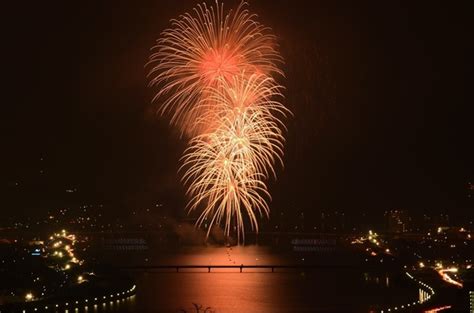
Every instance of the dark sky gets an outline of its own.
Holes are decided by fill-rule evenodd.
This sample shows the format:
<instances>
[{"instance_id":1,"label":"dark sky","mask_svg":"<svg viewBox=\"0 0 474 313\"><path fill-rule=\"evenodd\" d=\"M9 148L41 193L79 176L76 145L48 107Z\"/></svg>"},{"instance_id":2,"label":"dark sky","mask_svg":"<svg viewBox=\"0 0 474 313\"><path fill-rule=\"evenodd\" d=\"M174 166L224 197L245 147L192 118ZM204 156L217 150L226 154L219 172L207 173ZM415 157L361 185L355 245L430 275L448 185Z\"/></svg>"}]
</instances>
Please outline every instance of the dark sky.
<instances>
[{"instance_id":1,"label":"dark sky","mask_svg":"<svg viewBox=\"0 0 474 313\"><path fill-rule=\"evenodd\" d=\"M274 211L305 212L310 215L321 210L343 209L354 212L361 210L378 213L391 208L404 208L419 212L448 212L459 215L473 209L467 200L467 183L474 180L472 92L468 82L472 76L472 20L468 2L408 1L256 1L251 1L250 9L258 14L261 22L273 28L285 60L286 103L295 115L288 122L285 169L278 169L279 180L269 184L274 199L271 206ZM100 1L82 2L80 7L45 7L45 3L26 4L8 10L10 18L4 21L7 30L5 86L8 97L4 98L2 120L4 138L2 146L3 182L7 195L0 210L8 214L33 208L46 208L62 197L64 189L77 187L82 200L124 204L124 208L143 205L156 201L165 201L180 211L184 202L184 191L176 174L180 158L186 143L165 119L154 116L150 101L154 93L147 85L145 64L154 41L169 24L169 20L192 8L196 1ZM236 1L225 1L228 8Z\"/></svg>"}]
</instances>

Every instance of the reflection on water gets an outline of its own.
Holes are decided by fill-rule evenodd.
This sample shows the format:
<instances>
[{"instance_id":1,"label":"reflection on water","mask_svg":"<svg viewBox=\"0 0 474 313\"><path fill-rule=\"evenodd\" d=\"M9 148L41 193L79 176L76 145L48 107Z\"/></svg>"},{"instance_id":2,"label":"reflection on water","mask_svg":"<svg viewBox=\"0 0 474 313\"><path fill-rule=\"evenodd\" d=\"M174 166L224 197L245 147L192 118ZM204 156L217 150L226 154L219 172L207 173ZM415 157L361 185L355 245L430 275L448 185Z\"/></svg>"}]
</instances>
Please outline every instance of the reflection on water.
<instances>
[{"instance_id":1,"label":"reflection on water","mask_svg":"<svg viewBox=\"0 0 474 313\"><path fill-rule=\"evenodd\" d=\"M367 284L374 284L378 286L386 287L390 287L390 274L388 273L381 273L383 274L377 273L372 273L364 272L363 275L364 279Z\"/></svg>"},{"instance_id":2,"label":"reflection on water","mask_svg":"<svg viewBox=\"0 0 474 313\"><path fill-rule=\"evenodd\" d=\"M306 270L281 270L274 273L266 269L245 269L243 274L237 269L213 269L210 274L204 269L191 269L178 273L174 271L161 271L135 272L137 283L137 296L120 303L113 302L94 308L95 312L103 311L108 312L196 312L194 303L203 307L200 313L209 306L215 313L256 312L286 313L293 312L316 312L320 311L349 312L367 311L370 305L394 302L418 295L416 287L399 286L387 273L372 274L361 272L355 267L328 268ZM275 253L268 249L256 246L247 247L191 248L172 255L157 255L147 256L150 260L149 265L220 265L313 264L324 257L316 255L283 255Z\"/></svg>"}]
</instances>

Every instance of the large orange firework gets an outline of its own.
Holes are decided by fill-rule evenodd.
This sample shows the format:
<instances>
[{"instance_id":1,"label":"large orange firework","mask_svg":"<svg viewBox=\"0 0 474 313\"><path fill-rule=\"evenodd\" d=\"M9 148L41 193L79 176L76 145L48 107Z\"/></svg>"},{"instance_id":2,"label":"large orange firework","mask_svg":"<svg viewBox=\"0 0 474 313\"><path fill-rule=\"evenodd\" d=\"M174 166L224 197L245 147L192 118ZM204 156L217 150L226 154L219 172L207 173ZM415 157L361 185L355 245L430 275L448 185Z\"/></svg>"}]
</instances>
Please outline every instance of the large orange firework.
<instances>
[{"instance_id":1,"label":"large orange firework","mask_svg":"<svg viewBox=\"0 0 474 313\"><path fill-rule=\"evenodd\" d=\"M223 4L216 2L216 6L198 5L192 14L186 13L177 20L172 20L173 27L163 32L149 61L152 65L150 85L159 87L154 100L162 99L157 112L170 117L171 123L179 127L182 133L190 137L189 147L185 152L182 165L183 181L187 186L187 193L190 198L188 210L202 209L196 225L208 224L208 234L213 224L224 225L225 234L229 236L234 228L239 238L243 238L245 221L249 221L252 229L258 232L258 216L269 216L269 208L267 202L270 198L265 182L270 176L275 177L274 164L282 163L284 137L283 133L284 125L281 119L290 113L280 102L282 89L273 76L283 74L276 64L282 60L276 49L275 38L267 28L255 21L255 15L249 13L243 1L236 10L224 14Z\"/></svg>"},{"instance_id":2,"label":"large orange firework","mask_svg":"<svg viewBox=\"0 0 474 313\"><path fill-rule=\"evenodd\" d=\"M183 133L193 136L199 133L201 129L195 129L194 119L202 114L193 107L205 97L205 89L210 86L216 87L220 79L230 79L244 71L251 73L263 73L269 75L276 73L282 73L276 65L282 59L276 50L275 37L270 33L269 29L255 21L255 15L248 12L245 1L241 3L236 10L224 14L223 3L216 2L216 7L208 6L204 3L193 9L194 14L186 13L181 15L179 19L172 20L172 28L165 30L153 50L149 63L153 67L149 74L151 86L158 86L159 90L154 99L163 98L163 102L159 105L158 113L170 115L171 123L177 125Z\"/></svg>"}]
</instances>

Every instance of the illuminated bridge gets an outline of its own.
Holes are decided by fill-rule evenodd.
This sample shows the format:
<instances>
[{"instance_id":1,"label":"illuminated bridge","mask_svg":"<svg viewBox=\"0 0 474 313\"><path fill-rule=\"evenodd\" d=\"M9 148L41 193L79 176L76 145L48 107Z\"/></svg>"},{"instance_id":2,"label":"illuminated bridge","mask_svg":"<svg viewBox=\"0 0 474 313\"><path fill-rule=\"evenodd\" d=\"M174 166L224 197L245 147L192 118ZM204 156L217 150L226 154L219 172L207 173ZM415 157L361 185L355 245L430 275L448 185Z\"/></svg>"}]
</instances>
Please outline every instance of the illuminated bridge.
<instances>
[{"instance_id":1,"label":"illuminated bridge","mask_svg":"<svg viewBox=\"0 0 474 313\"><path fill-rule=\"evenodd\" d=\"M145 265L131 266L121 267L121 269L128 270L172 270L178 272L181 270L192 269L206 269L208 273L213 269L238 269L241 273L245 269L267 269L272 272L274 272L277 270L286 270L290 269L297 270L301 270L339 268L356 268L355 266L341 265L306 265L302 264L292 265L246 265L240 264L242 265Z\"/></svg>"}]
</instances>

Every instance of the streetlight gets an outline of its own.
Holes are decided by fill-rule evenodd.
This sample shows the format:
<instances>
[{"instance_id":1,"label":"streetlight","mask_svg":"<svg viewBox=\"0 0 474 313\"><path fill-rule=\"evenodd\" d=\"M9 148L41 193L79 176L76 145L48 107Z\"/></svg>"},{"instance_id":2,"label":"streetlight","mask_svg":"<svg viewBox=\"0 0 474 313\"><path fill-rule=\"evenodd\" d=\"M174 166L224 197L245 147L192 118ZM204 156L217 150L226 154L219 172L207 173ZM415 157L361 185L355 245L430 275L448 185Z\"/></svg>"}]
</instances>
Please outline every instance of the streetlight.
<instances>
[{"instance_id":1,"label":"streetlight","mask_svg":"<svg viewBox=\"0 0 474 313\"><path fill-rule=\"evenodd\" d=\"M25 296L25 300L28 301L34 300L33 299L33 294L30 292L29 294L28 292Z\"/></svg>"}]
</instances>

